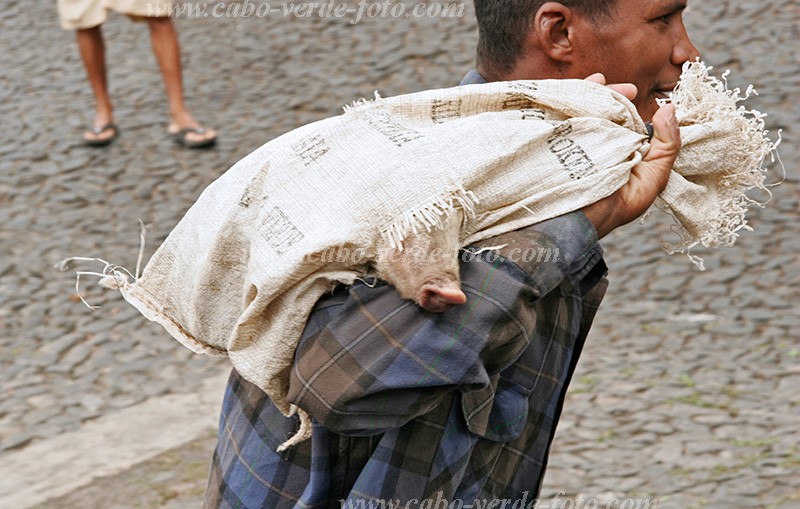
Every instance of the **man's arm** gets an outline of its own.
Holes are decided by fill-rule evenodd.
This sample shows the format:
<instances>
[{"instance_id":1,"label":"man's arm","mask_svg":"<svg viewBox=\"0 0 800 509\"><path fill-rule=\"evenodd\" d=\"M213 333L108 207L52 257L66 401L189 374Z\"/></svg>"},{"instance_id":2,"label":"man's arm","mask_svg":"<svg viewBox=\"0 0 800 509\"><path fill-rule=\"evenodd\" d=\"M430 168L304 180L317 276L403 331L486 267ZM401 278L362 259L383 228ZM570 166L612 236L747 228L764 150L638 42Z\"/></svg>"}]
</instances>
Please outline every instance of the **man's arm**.
<instances>
[{"instance_id":1,"label":"man's arm","mask_svg":"<svg viewBox=\"0 0 800 509\"><path fill-rule=\"evenodd\" d=\"M681 146L680 133L673 104L667 104L659 109L653 117L654 136L651 141L651 147L640 163L632 169L628 183L608 197L584 208L583 212L596 229L598 238L602 238L613 230L634 220L646 211L665 187ZM630 84L608 85L631 100L637 95L636 87ZM605 79L602 74L596 74L586 79L605 85Z\"/></svg>"},{"instance_id":2,"label":"man's arm","mask_svg":"<svg viewBox=\"0 0 800 509\"><path fill-rule=\"evenodd\" d=\"M346 434L361 435L378 433L399 426L433 408L443 395L454 390L472 390L487 387L491 376L513 363L528 345L536 321L535 302L567 279L582 280L589 269L597 265L602 256L593 226L580 211L491 239L491 245L506 244L499 252L468 253L461 260L462 287L468 296L468 302L440 314L429 313L409 301L402 300L390 285L356 284L321 301L312 313L297 352L290 380L289 399L329 429Z\"/></svg>"},{"instance_id":3,"label":"man's arm","mask_svg":"<svg viewBox=\"0 0 800 509\"><path fill-rule=\"evenodd\" d=\"M614 194L580 211L524 229L531 237L522 244L529 249L559 251L558 263L535 263L523 268L506 258L477 257L461 264L461 275L468 302L439 315L431 314L401 298L389 285L355 285L322 302L314 311L298 348L290 382L289 399L327 427L341 433L372 434L396 427L431 409L443 394L456 389L469 390L487 386L490 376L512 363L527 345L535 319L532 302L560 284L566 277L579 281L600 255L597 239L642 214L664 188L681 143L672 105L662 107L653 119L655 133L648 153L632 172L630 181Z\"/></svg>"}]
</instances>

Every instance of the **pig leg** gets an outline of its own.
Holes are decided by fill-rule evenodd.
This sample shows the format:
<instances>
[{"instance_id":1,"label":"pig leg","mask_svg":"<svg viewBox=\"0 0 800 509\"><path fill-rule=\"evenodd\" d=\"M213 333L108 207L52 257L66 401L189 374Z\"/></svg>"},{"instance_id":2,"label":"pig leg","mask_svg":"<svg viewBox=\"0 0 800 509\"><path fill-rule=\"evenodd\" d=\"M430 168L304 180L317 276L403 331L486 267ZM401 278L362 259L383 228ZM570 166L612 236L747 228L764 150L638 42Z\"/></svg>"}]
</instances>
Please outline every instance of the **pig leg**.
<instances>
[{"instance_id":1,"label":"pig leg","mask_svg":"<svg viewBox=\"0 0 800 509\"><path fill-rule=\"evenodd\" d=\"M376 268L381 278L393 285L404 299L412 299L423 308L432 312L442 312L454 305L460 305L466 303L466 296L460 288L459 267L458 263L460 214L454 212L450 217L446 218L440 228L435 228L431 231L408 235L404 241L403 251L387 248L379 249Z\"/></svg>"}]
</instances>

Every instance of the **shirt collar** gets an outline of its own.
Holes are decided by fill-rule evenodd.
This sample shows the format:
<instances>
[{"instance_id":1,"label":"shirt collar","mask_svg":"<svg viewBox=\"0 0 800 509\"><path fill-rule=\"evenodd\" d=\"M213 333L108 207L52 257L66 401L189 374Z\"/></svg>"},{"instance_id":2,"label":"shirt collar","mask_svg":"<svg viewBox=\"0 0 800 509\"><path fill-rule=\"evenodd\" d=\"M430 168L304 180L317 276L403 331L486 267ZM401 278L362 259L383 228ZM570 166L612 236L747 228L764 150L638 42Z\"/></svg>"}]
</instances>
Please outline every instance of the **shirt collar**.
<instances>
[{"instance_id":1,"label":"shirt collar","mask_svg":"<svg viewBox=\"0 0 800 509\"><path fill-rule=\"evenodd\" d=\"M487 83L487 81L476 69L471 69L464 77L461 81L459 85L480 84Z\"/></svg>"}]
</instances>

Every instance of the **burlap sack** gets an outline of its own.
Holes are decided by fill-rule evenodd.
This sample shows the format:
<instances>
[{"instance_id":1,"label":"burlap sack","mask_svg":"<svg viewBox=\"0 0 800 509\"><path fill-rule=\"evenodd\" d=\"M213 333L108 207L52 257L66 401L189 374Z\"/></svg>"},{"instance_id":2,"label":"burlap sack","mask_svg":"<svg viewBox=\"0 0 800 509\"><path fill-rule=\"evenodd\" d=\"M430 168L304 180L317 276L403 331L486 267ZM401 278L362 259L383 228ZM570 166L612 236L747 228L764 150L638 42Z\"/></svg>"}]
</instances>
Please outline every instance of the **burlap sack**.
<instances>
[{"instance_id":1,"label":"burlap sack","mask_svg":"<svg viewBox=\"0 0 800 509\"><path fill-rule=\"evenodd\" d=\"M702 270L704 261L691 253L691 248L699 244L706 247L733 246L741 229L751 229L747 224L746 213L750 205L764 205L748 195L748 190L759 189L763 191L762 195L772 196L765 184L766 171L763 166L769 156L771 163L776 160L780 134L774 143L768 138L763 119L766 115L754 110L748 110L739 103L756 93L751 84L742 95L739 89L728 90L725 79L729 72L722 73L722 81L708 74L712 67L707 67L701 62L684 63L681 79L671 99L675 106L681 133L682 147L666 188L656 202L676 218L675 230L681 238L677 244L665 246L669 252L684 252Z\"/></svg>"},{"instance_id":2,"label":"burlap sack","mask_svg":"<svg viewBox=\"0 0 800 509\"><path fill-rule=\"evenodd\" d=\"M173 336L195 352L229 356L237 372L266 391L283 413L292 411L285 397L294 350L313 303L336 282L350 284L366 272L370 254L380 241L396 245L413 229L435 227L441 217L461 208L466 214L461 234L464 246L581 208L611 194L628 181L630 171L649 148L645 125L630 101L606 87L577 79L488 83L430 91L354 104L342 115L298 128L268 143L240 161L206 189L154 255L138 280L113 267L103 284L117 288L144 316L163 325ZM730 242L742 220L742 188L762 183L761 161L772 147L757 125L735 109L736 97L719 88L700 63L688 66L675 98L685 146L663 199L680 222L686 237L680 248L699 241L707 245ZM338 248L358 249L367 256L331 262L317 255ZM308 417L301 413L303 428L290 443L309 436ZM713 101L713 108L705 118L694 113ZM684 95L700 100L697 108Z\"/></svg>"}]
</instances>

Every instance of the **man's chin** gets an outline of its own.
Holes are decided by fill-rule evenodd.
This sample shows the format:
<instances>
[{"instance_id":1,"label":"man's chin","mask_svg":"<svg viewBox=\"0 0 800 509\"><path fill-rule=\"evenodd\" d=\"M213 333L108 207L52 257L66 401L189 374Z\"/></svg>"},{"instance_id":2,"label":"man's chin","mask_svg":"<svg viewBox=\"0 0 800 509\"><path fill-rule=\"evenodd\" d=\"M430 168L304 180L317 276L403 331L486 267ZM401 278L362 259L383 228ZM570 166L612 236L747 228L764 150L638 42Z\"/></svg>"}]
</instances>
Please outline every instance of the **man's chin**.
<instances>
[{"instance_id":1,"label":"man's chin","mask_svg":"<svg viewBox=\"0 0 800 509\"><path fill-rule=\"evenodd\" d=\"M636 105L638 113L645 122L651 122L654 115L659 107L654 98L651 100L647 101L647 103L643 105L638 104Z\"/></svg>"}]
</instances>

